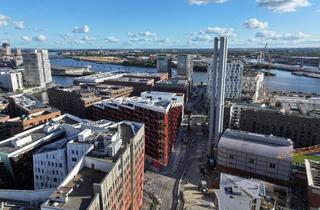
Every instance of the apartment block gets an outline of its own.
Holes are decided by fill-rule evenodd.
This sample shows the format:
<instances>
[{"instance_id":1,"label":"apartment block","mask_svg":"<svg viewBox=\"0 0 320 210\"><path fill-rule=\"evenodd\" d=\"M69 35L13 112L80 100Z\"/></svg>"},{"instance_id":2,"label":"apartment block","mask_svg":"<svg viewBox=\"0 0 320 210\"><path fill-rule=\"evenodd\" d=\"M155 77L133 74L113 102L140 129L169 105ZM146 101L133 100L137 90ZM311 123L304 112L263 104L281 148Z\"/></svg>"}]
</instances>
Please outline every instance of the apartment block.
<instances>
[{"instance_id":1,"label":"apartment block","mask_svg":"<svg viewBox=\"0 0 320 210\"><path fill-rule=\"evenodd\" d=\"M191 55L178 55L177 58L177 73L178 77L180 77L190 80L188 81L192 81L193 69L193 61Z\"/></svg>"},{"instance_id":2,"label":"apartment block","mask_svg":"<svg viewBox=\"0 0 320 210\"><path fill-rule=\"evenodd\" d=\"M6 69L0 68L0 87L9 91L23 90L23 81L22 74L20 70Z\"/></svg>"},{"instance_id":3,"label":"apartment block","mask_svg":"<svg viewBox=\"0 0 320 210\"><path fill-rule=\"evenodd\" d=\"M232 173L247 177L253 177L284 185L288 185L290 180L293 145L292 141L288 139L280 137L270 136L247 132L227 129L223 134L218 144L217 163L217 167L221 172L228 173Z\"/></svg>"},{"instance_id":4,"label":"apartment block","mask_svg":"<svg viewBox=\"0 0 320 210\"><path fill-rule=\"evenodd\" d=\"M60 109L62 112L67 113L78 116L79 117L85 118L86 114L86 108L101 100L101 97L97 96L92 92L86 89L82 89L81 87L77 86L71 88L67 88L57 87L48 89L47 91L49 99L49 104L54 107Z\"/></svg>"},{"instance_id":5,"label":"apartment block","mask_svg":"<svg viewBox=\"0 0 320 210\"><path fill-rule=\"evenodd\" d=\"M64 180L42 205L41 210L66 209L78 209L99 210L108 209L117 210L128 209L137 210L142 208L144 167L144 124L125 121L112 126L106 131L95 136L88 136L83 140L92 142L94 146L92 150L82 158L72 171L68 175Z\"/></svg>"},{"instance_id":6,"label":"apartment block","mask_svg":"<svg viewBox=\"0 0 320 210\"><path fill-rule=\"evenodd\" d=\"M141 94L142 97L121 98L110 100L104 100L90 107L88 111L88 118L94 120L105 119L113 121L118 121L127 120L144 123L145 125L145 135L146 133L145 142L146 156L152 160L156 164L167 165L169 160L169 156L173 145L175 141L177 132L181 121L184 103L183 102L183 95L179 94L158 92L147 92Z\"/></svg>"},{"instance_id":7,"label":"apartment block","mask_svg":"<svg viewBox=\"0 0 320 210\"><path fill-rule=\"evenodd\" d=\"M153 88L152 89L153 91L164 92L175 93L179 93L184 95L185 102L189 101L188 100L188 97L191 86L191 82L186 79L176 78L172 78L168 80L163 80L156 82Z\"/></svg>"},{"instance_id":8,"label":"apartment block","mask_svg":"<svg viewBox=\"0 0 320 210\"><path fill-rule=\"evenodd\" d=\"M241 93L242 89L241 90L244 65L241 61L232 59L228 59L226 66L225 88L225 98L230 100L234 99L238 99L241 97ZM209 72L213 71L213 67L212 63L208 63L208 70ZM208 91L207 89L208 96L210 96L212 87L212 83L211 85L208 85ZM212 80L210 77L208 81ZM209 74L209 76L211 75L213 74Z\"/></svg>"},{"instance_id":9,"label":"apartment block","mask_svg":"<svg viewBox=\"0 0 320 210\"><path fill-rule=\"evenodd\" d=\"M245 71L243 74L241 88L241 96L245 98L249 98L253 100L253 102L259 102L263 97L265 93L264 82L264 74L263 72L259 72Z\"/></svg>"},{"instance_id":10,"label":"apartment block","mask_svg":"<svg viewBox=\"0 0 320 210\"><path fill-rule=\"evenodd\" d=\"M157 72L160 73L167 73L169 78L173 77L172 76L172 58L171 60L170 56L166 55L158 55L157 58Z\"/></svg>"},{"instance_id":11,"label":"apartment block","mask_svg":"<svg viewBox=\"0 0 320 210\"><path fill-rule=\"evenodd\" d=\"M245 107L243 107L241 113L238 114L239 124L239 129L245 131L270 135L271 134L277 136L289 138L294 142L294 147L296 148L307 147L320 144L320 125L319 121L320 117L319 113L320 107L320 98L288 97L279 97L281 96L271 99L269 106L258 107L249 105Z\"/></svg>"},{"instance_id":12,"label":"apartment block","mask_svg":"<svg viewBox=\"0 0 320 210\"><path fill-rule=\"evenodd\" d=\"M25 81L28 86L36 86L45 87L47 83L51 83L52 81L51 68L49 59L48 52L47 50L36 50L31 52L23 54L23 58L24 66L25 67L24 72L23 71Z\"/></svg>"},{"instance_id":13,"label":"apartment block","mask_svg":"<svg viewBox=\"0 0 320 210\"><path fill-rule=\"evenodd\" d=\"M131 96L133 91L133 87L122 86L112 85L98 84L92 85L84 84L80 87L94 93L97 96L101 97L101 99L106 99L123 97L127 97Z\"/></svg>"}]
</instances>

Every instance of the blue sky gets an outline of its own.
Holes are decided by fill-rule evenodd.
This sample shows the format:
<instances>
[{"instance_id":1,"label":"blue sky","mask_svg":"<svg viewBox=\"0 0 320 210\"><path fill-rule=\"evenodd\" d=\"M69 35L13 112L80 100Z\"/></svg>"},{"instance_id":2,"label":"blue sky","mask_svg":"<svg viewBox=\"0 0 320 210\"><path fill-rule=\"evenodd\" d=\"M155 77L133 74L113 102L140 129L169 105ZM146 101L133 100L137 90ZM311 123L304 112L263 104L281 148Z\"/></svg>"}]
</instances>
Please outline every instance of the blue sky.
<instances>
[{"instance_id":1,"label":"blue sky","mask_svg":"<svg viewBox=\"0 0 320 210\"><path fill-rule=\"evenodd\" d=\"M25 48L29 47L44 48L190 48L211 47L213 38L220 35L229 35L229 46L234 47L262 47L267 41L271 47L320 47L320 0L314 0L112 0L0 0L0 41L9 40L14 47Z\"/></svg>"}]
</instances>

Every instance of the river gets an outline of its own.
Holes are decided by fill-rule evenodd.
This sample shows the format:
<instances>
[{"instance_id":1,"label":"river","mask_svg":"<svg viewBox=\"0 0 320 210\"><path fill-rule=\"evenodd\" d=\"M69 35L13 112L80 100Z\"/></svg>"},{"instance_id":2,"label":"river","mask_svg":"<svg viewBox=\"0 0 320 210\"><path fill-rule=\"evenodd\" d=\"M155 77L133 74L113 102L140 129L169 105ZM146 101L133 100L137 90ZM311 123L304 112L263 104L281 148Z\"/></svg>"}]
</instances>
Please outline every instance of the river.
<instances>
[{"instance_id":1,"label":"river","mask_svg":"<svg viewBox=\"0 0 320 210\"><path fill-rule=\"evenodd\" d=\"M276 70L275 69L269 71L276 74L276 76L265 77L265 84L268 91L284 91L288 92L292 91L299 92L312 93L316 93L320 94L320 79L313 78L302 76L296 76L291 74L291 72ZM157 69L153 68L135 67L118 65L108 64L98 64L90 62L80 61L75 60L71 59L51 59L51 64L55 66L83 67L90 65L93 71L100 72L105 72L118 70L122 70L134 72L149 72L154 73ZM72 85L73 79L75 77L57 76L53 76L53 80L58 83L62 85L67 86ZM193 77L194 83L198 83L202 82L207 83L208 78L208 74L204 72L194 72Z\"/></svg>"}]
</instances>

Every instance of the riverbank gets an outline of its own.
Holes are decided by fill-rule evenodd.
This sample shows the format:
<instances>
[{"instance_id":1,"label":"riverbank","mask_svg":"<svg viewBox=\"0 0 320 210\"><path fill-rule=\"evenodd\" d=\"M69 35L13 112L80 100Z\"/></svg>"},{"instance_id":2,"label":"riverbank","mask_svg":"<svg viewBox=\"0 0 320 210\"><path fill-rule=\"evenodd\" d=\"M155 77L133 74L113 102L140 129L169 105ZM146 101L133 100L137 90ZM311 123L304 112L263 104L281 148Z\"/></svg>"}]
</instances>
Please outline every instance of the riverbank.
<instances>
[{"instance_id":1,"label":"riverbank","mask_svg":"<svg viewBox=\"0 0 320 210\"><path fill-rule=\"evenodd\" d=\"M295 71L297 72L293 72L290 74L297 76L303 76L307 77L320 79L320 74L318 73L305 72L301 71Z\"/></svg>"}]
</instances>

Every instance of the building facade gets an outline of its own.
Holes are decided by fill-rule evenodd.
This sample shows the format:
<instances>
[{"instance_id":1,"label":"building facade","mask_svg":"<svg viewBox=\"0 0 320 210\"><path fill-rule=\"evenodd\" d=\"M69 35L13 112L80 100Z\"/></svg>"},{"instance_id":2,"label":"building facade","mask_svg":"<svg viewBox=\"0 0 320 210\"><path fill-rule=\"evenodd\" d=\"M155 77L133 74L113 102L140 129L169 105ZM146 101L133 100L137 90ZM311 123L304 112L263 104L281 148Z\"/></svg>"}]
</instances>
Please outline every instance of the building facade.
<instances>
[{"instance_id":1,"label":"building facade","mask_svg":"<svg viewBox=\"0 0 320 210\"><path fill-rule=\"evenodd\" d=\"M145 148L147 157L151 159L155 164L168 165L169 157L173 145L175 141L177 132L182 118L183 106L183 96L178 94L171 94L171 98L167 93L157 92L155 98L152 93L143 93L141 99L140 97L122 98L111 100L105 100L90 107L88 114L88 118L93 120L108 119L106 120L117 121L128 120L138 122L145 123L145 130L146 135L145 139L146 143ZM170 98L169 101L165 98Z\"/></svg>"},{"instance_id":2,"label":"building facade","mask_svg":"<svg viewBox=\"0 0 320 210\"><path fill-rule=\"evenodd\" d=\"M293 144L291 140L284 138L240 131L227 129L222 136L218 144L217 163L217 168L224 173L232 173L247 177L252 177L264 179L268 181L285 185L288 185L291 177L291 167L293 148Z\"/></svg>"},{"instance_id":3,"label":"building facade","mask_svg":"<svg viewBox=\"0 0 320 210\"><path fill-rule=\"evenodd\" d=\"M85 118L86 116L86 108L101 100L101 97L97 96L92 92L86 89L83 89L79 87L66 88L62 88L56 87L55 88L51 88L47 90L50 105L59 109L63 112L78 116L78 117Z\"/></svg>"},{"instance_id":4,"label":"building facade","mask_svg":"<svg viewBox=\"0 0 320 210\"><path fill-rule=\"evenodd\" d=\"M180 77L188 79L190 81L192 81L193 69L193 61L191 55L178 55L177 58L177 75Z\"/></svg>"},{"instance_id":5,"label":"building facade","mask_svg":"<svg viewBox=\"0 0 320 210\"><path fill-rule=\"evenodd\" d=\"M241 96L247 98L249 98L253 100L253 102L259 102L262 98L264 95L264 73L262 72L254 73L256 72L245 72L242 78L241 92Z\"/></svg>"},{"instance_id":6,"label":"building facade","mask_svg":"<svg viewBox=\"0 0 320 210\"><path fill-rule=\"evenodd\" d=\"M320 208L320 161L315 161L306 159L305 162L307 177L308 184L307 188L308 204L309 210L315 210Z\"/></svg>"},{"instance_id":7,"label":"building facade","mask_svg":"<svg viewBox=\"0 0 320 210\"><path fill-rule=\"evenodd\" d=\"M76 209L99 210L109 209L116 210L123 210L125 209L136 210L142 209L144 168L144 125L125 121L115 125L114 128L107 131L101 136L97 136L92 139L94 147L89 153L85 155L54 192L50 195L48 199L41 207L42 210L65 209Z\"/></svg>"},{"instance_id":8,"label":"building facade","mask_svg":"<svg viewBox=\"0 0 320 210\"><path fill-rule=\"evenodd\" d=\"M0 87L1 87L9 91L23 90L23 81L22 74L19 70L5 69L0 69Z\"/></svg>"},{"instance_id":9,"label":"building facade","mask_svg":"<svg viewBox=\"0 0 320 210\"><path fill-rule=\"evenodd\" d=\"M50 63L47 50L35 50L35 51L28 53L24 53L23 56L24 68L25 66L24 73L24 79L27 85L30 86L36 86L45 87L46 85L47 84L52 82L51 69Z\"/></svg>"},{"instance_id":10,"label":"building facade","mask_svg":"<svg viewBox=\"0 0 320 210\"><path fill-rule=\"evenodd\" d=\"M158 55L157 58L157 72L160 73L167 73L169 78L173 77L172 76L172 65L171 63L172 61L170 57L166 55Z\"/></svg>"}]
</instances>

